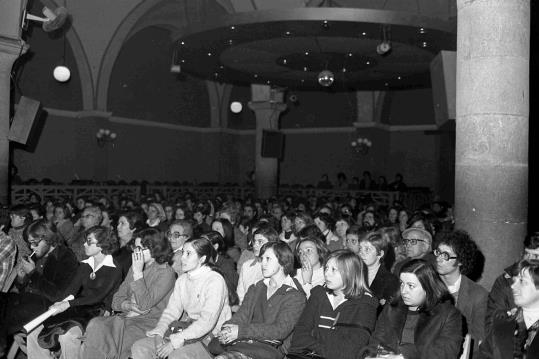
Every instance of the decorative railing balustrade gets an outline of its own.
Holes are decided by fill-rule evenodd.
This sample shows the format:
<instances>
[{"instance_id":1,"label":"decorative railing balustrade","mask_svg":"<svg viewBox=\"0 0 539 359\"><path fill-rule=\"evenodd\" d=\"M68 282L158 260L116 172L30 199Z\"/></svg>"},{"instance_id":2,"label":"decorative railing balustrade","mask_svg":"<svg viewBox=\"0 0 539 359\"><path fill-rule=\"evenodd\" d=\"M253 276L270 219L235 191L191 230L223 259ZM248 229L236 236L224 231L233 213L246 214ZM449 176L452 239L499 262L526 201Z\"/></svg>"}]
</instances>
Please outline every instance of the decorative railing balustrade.
<instances>
[{"instance_id":1,"label":"decorative railing balustrade","mask_svg":"<svg viewBox=\"0 0 539 359\"><path fill-rule=\"evenodd\" d=\"M158 190L166 199L173 199L189 193L198 198L205 195L209 198L214 198L219 195L230 195L236 198L245 198L254 194L254 188L249 186L236 186L232 185L226 186L182 185L148 185L142 186L128 185L12 185L11 200L12 204L25 203L35 192L42 200L51 199L73 200L79 196L84 196L90 198L95 198L103 196L110 198L115 195L127 197L139 201L143 193L151 194ZM336 197L345 198L349 196L373 202L378 205L389 206L396 200L400 200L407 208L415 209L432 200L432 193L427 189L410 190L406 192L355 190L325 189L311 187L291 186L282 186L279 190L279 195L306 198L311 196L324 197L331 199Z\"/></svg>"}]
</instances>

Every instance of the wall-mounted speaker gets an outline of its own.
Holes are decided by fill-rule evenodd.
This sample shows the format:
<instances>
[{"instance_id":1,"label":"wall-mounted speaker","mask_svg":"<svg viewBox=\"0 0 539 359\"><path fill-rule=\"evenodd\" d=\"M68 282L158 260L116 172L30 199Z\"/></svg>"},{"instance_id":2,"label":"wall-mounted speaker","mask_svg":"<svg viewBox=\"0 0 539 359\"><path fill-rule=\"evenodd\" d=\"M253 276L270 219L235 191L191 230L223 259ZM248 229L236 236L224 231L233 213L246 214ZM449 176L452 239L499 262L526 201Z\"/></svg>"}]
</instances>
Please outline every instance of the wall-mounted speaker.
<instances>
[{"instance_id":1,"label":"wall-mounted speaker","mask_svg":"<svg viewBox=\"0 0 539 359\"><path fill-rule=\"evenodd\" d=\"M432 91L436 124L441 125L448 120L456 118L456 52L452 51L441 51L432 61L430 65L430 68Z\"/></svg>"},{"instance_id":2,"label":"wall-mounted speaker","mask_svg":"<svg viewBox=\"0 0 539 359\"><path fill-rule=\"evenodd\" d=\"M8 139L12 141L20 143L24 145L27 143L29 137L40 109L40 102L30 98L22 96L17 106L16 111L11 124Z\"/></svg>"},{"instance_id":3,"label":"wall-mounted speaker","mask_svg":"<svg viewBox=\"0 0 539 359\"><path fill-rule=\"evenodd\" d=\"M262 130L262 141L261 156L267 158L275 158L279 159L282 158L283 152L284 140L284 136L282 132L275 130Z\"/></svg>"}]
</instances>

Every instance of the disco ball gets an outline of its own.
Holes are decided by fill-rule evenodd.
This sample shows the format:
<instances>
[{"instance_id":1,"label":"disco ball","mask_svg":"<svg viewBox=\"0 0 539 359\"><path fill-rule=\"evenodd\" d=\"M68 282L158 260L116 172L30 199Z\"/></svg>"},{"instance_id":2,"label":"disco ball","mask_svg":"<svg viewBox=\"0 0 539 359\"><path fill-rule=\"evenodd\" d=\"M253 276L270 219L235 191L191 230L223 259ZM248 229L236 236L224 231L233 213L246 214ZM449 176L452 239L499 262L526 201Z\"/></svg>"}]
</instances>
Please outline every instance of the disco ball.
<instances>
[{"instance_id":1,"label":"disco ball","mask_svg":"<svg viewBox=\"0 0 539 359\"><path fill-rule=\"evenodd\" d=\"M318 76L318 82L321 86L326 87L327 87L331 86L334 82L334 73L328 70L324 70L320 72Z\"/></svg>"}]
</instances>

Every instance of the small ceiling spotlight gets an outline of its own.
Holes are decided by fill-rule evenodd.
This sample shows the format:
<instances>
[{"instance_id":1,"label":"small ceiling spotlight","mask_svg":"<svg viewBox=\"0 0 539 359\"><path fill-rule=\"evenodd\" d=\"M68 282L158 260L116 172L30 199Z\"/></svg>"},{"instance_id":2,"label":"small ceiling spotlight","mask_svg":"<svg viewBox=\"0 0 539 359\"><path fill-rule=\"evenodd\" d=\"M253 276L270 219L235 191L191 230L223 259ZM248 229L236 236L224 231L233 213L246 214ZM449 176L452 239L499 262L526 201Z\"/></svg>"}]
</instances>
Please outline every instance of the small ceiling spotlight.
<instances>
[{"instance_id":1,"label":"small ceiling spotlight","mask_svg":"<svg viewBox=\"0 0 539 359\"><path fill-rule=\"evenodd\" d=\"M322 70L318 75L318 82L321 86L326 87L330 87L334 82L334 73L329 70Z\"/></svg>"},{"instance_id":2,"label":"small ceiling spotlight","mask_svg":"<svg viewBox=\"0 0 539 359\"><path fill-rule=\"evenodd\" d=\"M56 66L53 72L53 76L57 82L67 82L70 78L71 74L69 68L63 65Z\"/></svg>"},{"instance_id":3,"label":"small ceiling spotlight","mask_svg":"<svg viewBox=\"0 0 539 359\"><path fill-rule=\"evenodd\" d=\"M323 28L327 30L328 28L329 30L329 24L327 20L324 20L322 26Z\"/></svg>"},{"instance_id":4,"label":"small ceiling spotlight","mask_svg":"<svg viewBox=\"0 0 539 359\"><path fill-rule=\"evenodd\" d=\"M425 34L427 32L425 28L421 27L420 27L418 32L420 33L418 34Z\"/></svg>"}]
</instances>

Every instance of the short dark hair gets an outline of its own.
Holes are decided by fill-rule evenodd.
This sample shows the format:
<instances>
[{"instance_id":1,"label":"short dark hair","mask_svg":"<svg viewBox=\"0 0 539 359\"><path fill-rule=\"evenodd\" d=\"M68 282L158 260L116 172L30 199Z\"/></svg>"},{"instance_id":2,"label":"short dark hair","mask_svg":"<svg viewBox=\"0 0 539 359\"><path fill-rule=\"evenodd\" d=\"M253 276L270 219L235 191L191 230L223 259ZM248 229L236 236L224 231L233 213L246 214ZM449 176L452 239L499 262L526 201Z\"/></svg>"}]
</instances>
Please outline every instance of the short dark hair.
<instances>
[{"instance_id":1,"label":"short dark hair","mask_svg":"<svg viewBox=\"0 0 539 359\"><path fill-rule=\"evenodd\" d=\"M312 224L308 225L301 230L299 231L298 236L300 239L307 238L319 238L325 241L325 237L324 237L322 232L321 231L316 225Z\"/></svg>"},{"instance_id":2,"label":"short dark hair","mask_svg":"<svg viewBox=\"0 0 539 359\"><path fill-rule=\"evenodd\" d=\"M28 206L23 204L19 204L12 206L9 211L10 214L14 214L21 217L25 218L25 225L31 222L32 218Z\"/></svg>"},{"instance_id":3,"label":"short dark hair","mask_svg":"<svg viewBox=\"0 0 539 359\"><path fill-rule=\"evenodd\" d=\"M354 224L349 227L346 232L346 235L355 235L357 236L359 241L366 236L369 232L370 231L366 229L360 226L361 225Z\"/></svg>"},{"instance_id":4,"label":"short dark hair","mask_svg":"<svg viewBox=\"0 0 539 359\"><path fill-rule=\"evenodd\" d=\"M71 211L70 209L65 202L55 202L54 206L54 210L55 209L59 208L63 210L65 219L69 219L71 216Z\"/></svg>"},{"instance_id":5,"label":"short dark hair","mask_svg":"<svg viewBox=\"0 0 539 359\"><path fill-rule=\"evenodd\" d=\"M321 221L325 223L327 228L332 231L334 231L333 230L335 226L335 221L332 216L328 215L327 213L319 212L315 215L314 219L318 218Z\"/></svg>"},{"instance_id":6,"label":"short dark hair","mask_svg":"<svg viewBox=\"0 0 539 359\"><path fill-rule=\"evenodd\" d=\"M539 232L534 232L527 235L526 236L524 240L524 248L529 249L535 249L539 248Z\"/></svg>"},{"instance_id":7,"label":"short dark hair","mask_svg":"<svg viewBox=\"0 0 539 359\"><path fill-rule=\"evenodd\" d=\"M439 233L436 238L436 246L443 244L452 248L455 253L457 258L457 262L461 264L460 268L461 274L467 275L473 271L479 250L476 244L465 230L455 230L453 231L444 231Z\"/></svg>"},{"instance_id":8,"label":"short dark hair","mask_svg":"<svg viewBox=\"0 0 539 359\"><path fill-rule=\"evenodd\" d=\"M267 242L277 242L279 239L279 235L277 231L270 225L266 225L268 226L259 226L255 232L254 231L253 237L256 235L260 235L264 237L269 241Z\"/></svg>"},{"instance_id":9,"label":"short dark hair","mask_svg":"<svg viewBox=\"0 0 539 359\"><path fill-rule=\"evenodd\" d=\"M97 241L97 246L102 249L102 253L107 255L113 253L118 247L118 241L115 235L109 228L102 226L97 226L91 227L85 231L85 240L93 233Z\"/></svg>"},{"instance_id":10,"label":"short dark hair","mask_svg":"<svg viewBox=\"0 0 539 359\"><path fill-rule=\"evenodd\" d=\"M143 219L143 217L141 213L136 211L129 211L120 213L118 218L122 217L126 218L126 219L129 224L129 229L134 230L135 230L135 232L139 231L143 229L147 226Z\"/></svg>"},{"instance_id":11,"label":"short dark hair","mask_svg":"<svg viewBox=\"0 0 539 359\"><path fill-rule=\"evenodd\" d=\"M149 249L151 254L154 259L158 264L169 263L173 256L173 252L168 239L164 236L162 232L157 229L153 228L148 228L143 230L138 233L138 237L140 237L142 246Z\"/></svg>"},{"instance_id":12,"label":"short dark hair","mask_svg":"<svg viewBox=\"0 0 539 359\"><path fill-rule=\"evenodd\" d=\"M270 241L263 245L260 251L260 256L261 258L267 249L272 249L277 259L279 264L283 267L283 271L285 275L293 275L295 271L294 268L294 255L288 244L280 241Z\"/></svg>"},{"instance_id":13,"label":"short dark hair","mask_svg":"<svg viewBox=\"0 0 539 359\"><path fill-rule=\"evenodd\" d=\"M432 264L421 259L414 259L405 264L402 268L399 274L407 273L415 274L423 289L426 293L426 299L424 304L419 307L421 311L429 312L439 303L448 300L453 300L451 295Z\"/></svg>"},{"instance_id":14,"label":"short dark hair","mask_svg":"<svg viewBox=\"0 0 539 359\"><path fill-rule=\"evenodd\" d=\"M518 262L517 269L514 273L520 274L526 271L530 274L530 276L532 279L537 290L538 288L539 290L539 260L534 259L536 260L522 260Z\"/></svg>"},{"instance_id":15,"label":"short dark hair","mask_svg":"<svg viewBox=\"0 0 539 359\"><path fill-rule=\"evenodd\" d=\"M211 223L216 222L217 222L221 223L224 233L224 234L223 238L226 245L231 247L235 244L234 239L234 229L231 223L228 219L222 218L217 218Z\"/></svg>"},{"instance_id":16,"label":"short dark hair","mask_svg":"<svg viewBox=\"0 0 539 359\"><path fill-rule=\"evenodd\" d=\"M58 234L54 225L45 219L39 219L29 224L29 226L24 230L23 234L23 238L27 241L29 236L34 238L38 238L47 242L51 246L55 247L63 243L63 238Z\"/></svg>"}]
</instances>

